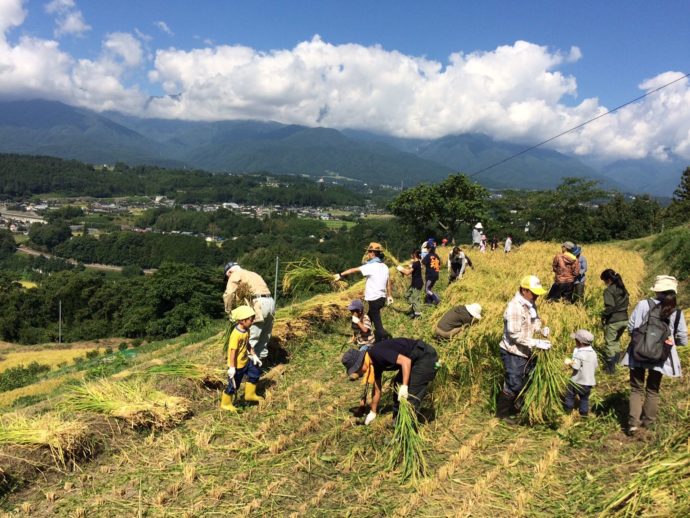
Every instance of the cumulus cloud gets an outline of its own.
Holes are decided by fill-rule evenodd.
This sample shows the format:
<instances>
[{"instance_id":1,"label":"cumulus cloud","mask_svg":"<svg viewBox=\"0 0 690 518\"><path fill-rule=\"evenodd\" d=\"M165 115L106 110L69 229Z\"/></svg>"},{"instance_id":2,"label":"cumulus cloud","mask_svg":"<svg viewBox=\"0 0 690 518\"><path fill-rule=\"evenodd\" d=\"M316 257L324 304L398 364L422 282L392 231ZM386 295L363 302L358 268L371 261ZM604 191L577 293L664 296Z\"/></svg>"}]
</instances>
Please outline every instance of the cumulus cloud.
<instances>
[{"instance_id":1,"label":"cumulus cloud","mask_svg":"<svg viewBox=\"0 0 690 518\"><path fill-rule=\"evenodd\" d=\"M48 14L52 14L56 15L56 25L54 33L55 37L59 37L63 35L80 35L92 29L85 21L82 13L77 7L74 0L52 0L45 5L45 10Z\"/></svg>"},{"instance_id":2,"label":"cumulus cloud","mask_svg":"<svg viewBox=\"0 0 690 518\"><path fill-rule=\"evenodd\" d=\"M157 21L153 24L161 30L161 31L170 36L174 36L174 33L167 24L166 22L162 21Z\"/></svg>"},{"instance_id":3,"label":"cumulus cloud","mask_svg":"<svg viewBox=\"0 0 690 518\"><path fill-rule=\"evenodd\" d=\"M105 35L100 55L94 59L77 59L60 49L58 41L21 37L15 44L7 41L7 33L22 24L26 16L22 0L0 0L0 97L5 98L48 98L98 110L113 109L140 116L201 120L254 119L339 128L364 129L403 137L434 138L450 134L480 132L501 140L533 145L608 111L596 98L577 99L577 79L566 72L569 64L585 58L577 46L563 51L523 41L483 51L453 53L443 62L405 54L374 45L330 44L317 36L292 48L263 52L241 45L210 45L190 50L172 48L153 50L153 62L148 61L150 43L142 33L115 32ZM548 144L557 150L606 159L653 157L663 159L671 152L690 159L690 84L686 79ZM677 72L665 72L640 82L641 92L648 92L683 75ZM152 85L127 85L148 66L148 80L166 94L152 99L145 90ZM49 4L55 13L77 9L73 0L55 0Z\"/></svg>"}]
</instances>

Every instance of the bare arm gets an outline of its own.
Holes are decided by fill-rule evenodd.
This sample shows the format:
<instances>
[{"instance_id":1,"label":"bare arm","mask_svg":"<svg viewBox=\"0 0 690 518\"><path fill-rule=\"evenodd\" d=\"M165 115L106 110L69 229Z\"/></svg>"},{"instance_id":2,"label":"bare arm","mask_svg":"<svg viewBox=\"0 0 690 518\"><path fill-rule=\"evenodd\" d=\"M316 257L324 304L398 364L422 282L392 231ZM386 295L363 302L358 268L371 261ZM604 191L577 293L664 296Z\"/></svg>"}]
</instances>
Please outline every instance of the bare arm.
<instances>
[{"instance_id":1,"label":"bare arm","mask_svg":"<svg viewBox=\"0 0 690 518\"><path fill-rule=\"evenodd\" d=\"M375 377L372 391L371 412L376 414L382 391L381 386L381 376Z\"/></svg>"},{"instance_id":2,"label":"bare arm","mask_svg":"<svg viewBox=\"0 0 690 518\"><path fill-rule=\"evenodd\" d=\"M358 273L360 272L360 268L358 267L352 267L354 268L350 268L340 273L341 277L344 277L350 275L354 273Z\"/></svg>"},{"instance_id":3,"label":"bare arm","mask_svg":"<svg viewBox=\"0 0 690 518\"><path fill-rule=\"evenodd\" d=\"M400 366L402 373L402 385L409 385L409 381L410 377L412 363L411 359L403 355L399 354L396 359L396 364Z\"/></svg>"}]
</instances>

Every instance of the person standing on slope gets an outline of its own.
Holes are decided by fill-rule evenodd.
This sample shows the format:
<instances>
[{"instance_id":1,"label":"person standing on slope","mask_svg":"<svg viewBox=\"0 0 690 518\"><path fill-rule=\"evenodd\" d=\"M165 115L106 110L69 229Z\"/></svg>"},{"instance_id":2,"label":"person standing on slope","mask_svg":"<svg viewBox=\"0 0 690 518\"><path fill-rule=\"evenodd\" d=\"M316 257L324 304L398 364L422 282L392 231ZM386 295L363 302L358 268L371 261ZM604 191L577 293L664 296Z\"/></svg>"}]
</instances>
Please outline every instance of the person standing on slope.
<instances>
[{"instance_id":1,"label":"person standing on slope","mask_svg":"<svg viewBox=\"0 0 690 518\"><path fill-rule=\"evenodd\" d=\"M224 269L227 280L226 288L223 297L226 313L230 313L235 305L237 293L246 290L240 290L241 284L250 294L250 298L247 302L254 311L256 316L249 330L249 343L251 348L258 357L263 359L268 356L268 344L272 333L275 311L275 301L264 279L257 273L241 268L238 263L230 261L226 264Z\"/></svg>"},{"instance_id":2,"label":"person standing on slope","mask_svg":"<svg viewBox=\"0 0 690 518\"><path fill-rule=\"evenodd\" d=\"M603 293L604 303L604 309L602 313L602 323L604 327L604 336L606 351L605 373L614 374L617 365L621 357L621 345L620 340L628 326L628 317L629 295L621 276L612 269L606 269L599 276L606 286Z\"/></svg>"},{"instance_id":3,"label":"person standing on slope","mask_svg":"<svg viewBox=\"0 0 690 518\"><path fill-rule=\"evenodd\" d=\"M554 300L552 301L564 300L570 303L572 301L574 286L574 282L580 271L580 266L577 257L572 253L576 245L568 240L561 245L561 252L554 257L552 264L552 269L555 275L553 284L547 296L547 300Z\"/></svg>"},{"instance_id":4,"label":"person standing on slope","mask_svg":"<svg viewBox=\"0 0 690 518\"><path fill-rule=\"evenodd\" d=\"M582 248L576 245L572 253L577 257L580 270L574 281L573 296L573 303L584 302L586 273L588 269L588 264L587 260L582 252Z\"/></svg>"},{"instance_id":5,"label":"person standing on slope","mask_svg":"<svg viewBox=\"0 0 690 518\"><path fill-rule=\"evenodd\" d=\"M383 263L384 255L382 246L378 243L372 241L366 249L367 261L359 267L353 267L333 276L336 281L354 273L361 273L366 279L364 294L364 298L368 305L368 315L374 327L374 335L377 342L391 337L382 324L381 311L385 305L393 304L392 289L388 267Z\"/></svg>"},{"instance_id":6,"label":"person standing on slope","mask_svg":"<svg viewBox=\"0 0 690 518\"><path fill-rule=\"evenodd\" d=\"M537 312L536 303L538 297L546 293L538 277L529 274L521 279L518 291L508 304L504 314L504 327L502 340L499 345L500 353L505 370L504 384L497 401L497 418L508 419L517 412L520 404L517 399L525 384L527 376L533 367L533 363L528 362L534 348L550 349L551 344L548 340L537 339L532 336L536 333L540 333L545 339L550 333L548 327L542 327L542 323Z\"/></svg>"}]
</instances>

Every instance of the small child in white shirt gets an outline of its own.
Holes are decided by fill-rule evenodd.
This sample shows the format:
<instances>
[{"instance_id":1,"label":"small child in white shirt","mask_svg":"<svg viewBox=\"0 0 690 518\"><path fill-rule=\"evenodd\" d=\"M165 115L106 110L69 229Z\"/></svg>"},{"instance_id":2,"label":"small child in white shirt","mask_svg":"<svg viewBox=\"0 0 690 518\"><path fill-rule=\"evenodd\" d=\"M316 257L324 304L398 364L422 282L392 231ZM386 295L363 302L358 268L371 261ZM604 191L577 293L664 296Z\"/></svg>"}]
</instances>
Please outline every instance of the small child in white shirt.
<instances>
[{"instance_id":1,"label":"small child in white shirt","mask_svg":"<svg viewBox=\"0 0 690 518\"><path fill-rule=\"evenodd\" d=\"M570 412L574 409L576 396L579 396L579 414L582 416L587 416L589 412L589 397L593 386L596 386L595 376L595 372L598 367L598 360L596 351L592 347L594 336L588 330L580 329L570 335L576 341L576 347L573 352L572 358L567 358L564 363L572 368L573 372L565 397L565 411Z\"/></svg>"}]
</instances>

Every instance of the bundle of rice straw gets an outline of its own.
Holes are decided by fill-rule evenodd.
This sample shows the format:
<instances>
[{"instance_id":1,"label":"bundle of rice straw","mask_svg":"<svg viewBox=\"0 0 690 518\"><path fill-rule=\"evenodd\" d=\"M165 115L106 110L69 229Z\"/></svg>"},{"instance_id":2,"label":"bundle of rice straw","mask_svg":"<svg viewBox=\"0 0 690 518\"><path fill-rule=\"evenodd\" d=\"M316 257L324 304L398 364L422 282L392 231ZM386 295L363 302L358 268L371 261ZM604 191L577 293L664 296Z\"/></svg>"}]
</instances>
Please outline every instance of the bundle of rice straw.
<instances>
[{"instance_id":1,"label":"bundle of rice straw","mask_svg":"<svg viewBox=\"0 0 690 518\"><path fill-rule=\"evenodd\" d=\"M158 365L152 367L148 369L148 373L165 376L175 376L195 381L204 386L209 387L217 387L225 384L226 378L222 370L195 363L181 361L181 362Z\"/></svg>"},{"instance_id":2,"label":"bundle of rice straw","mask_svg":"<svg viewBox=\"0 0 690 518\"><path fill-rule=\"evenodd\" d=\"M326 285L333 291L343 291L347 286L347 282L342 280L334 280L334 274L324 267L318 259L313 260L309 259L303 259L297 262L289 263L286 267L286 271L282 283L282 288L286 293L299 294L309 293L315 286L322 285Z\"/></svg>"},{"instance_id":3,"label":"bundle of rice straw","mask_svg":"<svg viewBox=\"0 0 690 518\"><path fill-rule=\"evenodd\" d=\"M563 398L569 379L568 372L564 369L561 356L554 351L535 349L530 362L536 362L534 368L529 375L525 386L521 392L522 406L520 412L521 419L530 424L555 424L563 414Z\"/></svg>"},{"instance_id":4,"label":"bundle of rice straw","mask_svg":"<svg viewBox=\"0 0 690 518\"><path fill-rule=\"evenodd\" d=\"M95 445L93 436L86 421L68 420L54 413L47 413L36 417L29 417L19 414L6 414L0 418L0 445L48 448L56 465L63 469L67 468L69 462L73 462L78 459L90 457Z\"/></svg>"},{"instance_id":5,"label":"bundle of rice straw","mask_svg":"<svg viewBox=\"0 0 690 518\"><path fill-rule=\"evenodd\" d=\"M393 437L387 467L388 471L400 468L401 481L411 480L415 481L424 476L428 469L423 449L425 440L419 434L417 417L415 411L410 402L405 399L401 399Z\"/></svg>"},{"instance_id":6,"label":"bundle of rice straw","mask_svg":"<svg viewBox=\"0 0 690 518\"><path fill-rule=\"evenodd\" d=\"M189 403L186 399L168 395L155 389L152 385L139 381L127 381L113 382L106 380L99 381L74 387L63 403L64 408L73 411L83 411L99 413L125 420L133 427L169 428L176 425L190 415Z\"/></svg>"}]
</instances>

